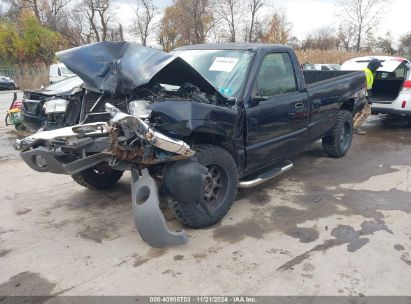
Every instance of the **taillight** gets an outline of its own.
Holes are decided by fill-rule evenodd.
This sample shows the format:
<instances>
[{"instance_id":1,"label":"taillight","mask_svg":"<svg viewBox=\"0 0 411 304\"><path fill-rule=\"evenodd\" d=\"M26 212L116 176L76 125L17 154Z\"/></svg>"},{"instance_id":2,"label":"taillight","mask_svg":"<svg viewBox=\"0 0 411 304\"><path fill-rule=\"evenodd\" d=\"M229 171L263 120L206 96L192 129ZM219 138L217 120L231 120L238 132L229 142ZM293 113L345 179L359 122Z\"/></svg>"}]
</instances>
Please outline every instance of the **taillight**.
<instances>
[{"instance_id":1,"label":"taillight","mask_svg":"<svg viewBox=\"0 0 411 304\"><path fill-rule=\"evenodd\" d=\"M404 90L411 90L411 80L407 80L404 82L403 89Z\"/></svg>"},{"instance_id":2,"label":"taillight","mask_svg":"<svg viewBox=\"0 0 411 304\"><path fill-rule=\"evenodd\" d=\"M400 62L406 61L406 59L404 58L397 57L392 60L394 60Z\"/></svg>"}]
</instances>

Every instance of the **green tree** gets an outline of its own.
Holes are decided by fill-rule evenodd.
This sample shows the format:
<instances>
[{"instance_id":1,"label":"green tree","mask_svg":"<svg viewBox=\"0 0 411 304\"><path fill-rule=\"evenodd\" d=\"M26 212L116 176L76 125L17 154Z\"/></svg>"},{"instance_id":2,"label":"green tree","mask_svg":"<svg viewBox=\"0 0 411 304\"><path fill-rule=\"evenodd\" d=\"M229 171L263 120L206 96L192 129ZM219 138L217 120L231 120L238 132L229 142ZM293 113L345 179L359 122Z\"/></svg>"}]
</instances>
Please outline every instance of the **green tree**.
<instances>
[{"instance_id":1,"label":"green tree","mask_svg":"<svg viewBox=\"0 0 411 304\"><path fill-rule=\"evenodd\" d=\"M41 25L36 17L31 15L27 15L22 17L22 40L25 53L25 59L36 62L40 61L48 65L52 63L56 52L57 51L65 48L66 44L64 40L59 33L53 31Z\"/></svg>"},{"instance_id":2,"label":"green tree","mask_svg":"<svg viewBox=\"0 0 411 304\"><path fill-rule=\"evenodd\" d=\"M8 63L12 63L16 62L21 54L22 46L21 48L22 43L17 30L14 25L6 21L0 21L0 60L2 64Z\"/></svg>"}]
</instances>

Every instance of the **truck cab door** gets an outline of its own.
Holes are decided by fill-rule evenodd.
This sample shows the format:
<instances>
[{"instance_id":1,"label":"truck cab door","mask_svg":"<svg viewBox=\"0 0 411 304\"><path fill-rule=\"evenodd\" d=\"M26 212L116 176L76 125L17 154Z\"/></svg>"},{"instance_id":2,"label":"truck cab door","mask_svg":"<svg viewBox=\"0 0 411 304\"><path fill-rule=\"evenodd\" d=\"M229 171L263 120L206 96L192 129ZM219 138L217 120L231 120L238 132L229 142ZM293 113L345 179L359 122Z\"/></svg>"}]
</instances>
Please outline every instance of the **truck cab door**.
<instances>
[{"instance_id":1,"label":"truck cab door","mask_svg":"<svg viewBox=\"0 0 411 304\"><path fill-rule=\"evenodd\" d=\"M254 84L253 95L253 100L246 109L247 123L246 149L247 155L246 171L250 172L288 156L300 150L306 143L306 135L308 127L309 108L307 91L298 89L295 71L289 54L285 52L283 53L268 53L262 60L261 65Z\"/></svg>"}]
</instances>

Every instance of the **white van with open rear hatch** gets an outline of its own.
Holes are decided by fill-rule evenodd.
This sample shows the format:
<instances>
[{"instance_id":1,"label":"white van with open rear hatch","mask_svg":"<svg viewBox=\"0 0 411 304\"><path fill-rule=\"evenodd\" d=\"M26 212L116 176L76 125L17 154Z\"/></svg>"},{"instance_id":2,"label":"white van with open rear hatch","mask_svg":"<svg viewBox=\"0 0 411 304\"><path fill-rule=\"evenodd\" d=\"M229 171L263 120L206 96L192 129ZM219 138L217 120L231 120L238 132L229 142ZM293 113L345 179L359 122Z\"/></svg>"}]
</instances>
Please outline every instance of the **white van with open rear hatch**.
<instances>
[{"instance_id":1,"label":"white van with open rear hatch","mask_svg":"<svg viewBox=\"0 0 411 304\"><path fill-rule=\"evenodd\" d=\"M54 83L64 79L72 77L77 75L72 72L62 63L56 63L58 64L54 64L50 65L49 76L50 83Z\"/></svg>"},{"instance_id":2,"label":"white van with open rear hatch","mask_svg":"<svg viewBox=\"0 0 411 304\"><path fill-rule=\"evenodd\" d=\"M365 69L372 58L378 59L382 62L382 66L377 70L372 90L372 110L373 114L385 113L407 116L411 117L411 62L405 58L386 56L372 56L366 57L355 58L346 62L342 66L341 70L361 70Z\"/></svg>"}]
</instances>

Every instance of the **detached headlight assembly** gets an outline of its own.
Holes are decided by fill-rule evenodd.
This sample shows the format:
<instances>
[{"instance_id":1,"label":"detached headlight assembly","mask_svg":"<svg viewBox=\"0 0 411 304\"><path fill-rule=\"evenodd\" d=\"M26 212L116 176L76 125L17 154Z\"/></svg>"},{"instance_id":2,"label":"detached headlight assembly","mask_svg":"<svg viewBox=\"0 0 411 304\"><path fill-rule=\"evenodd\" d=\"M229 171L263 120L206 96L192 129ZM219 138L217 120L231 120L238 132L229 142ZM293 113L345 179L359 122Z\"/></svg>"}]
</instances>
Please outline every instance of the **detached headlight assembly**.
<instances>
[{"instance_id":1,"label":"detached headlight assembly","mask_svg":"<svg viewBox=\"0 0 411 304\"><path fill-rule=\"evenodd\" d=\"M46 114L52 114L61 113L65 113L67 108L68 102L67 100L63 99L53 99L45 102L43 108L44 109Z\"/></svg>"}]
</instances>

